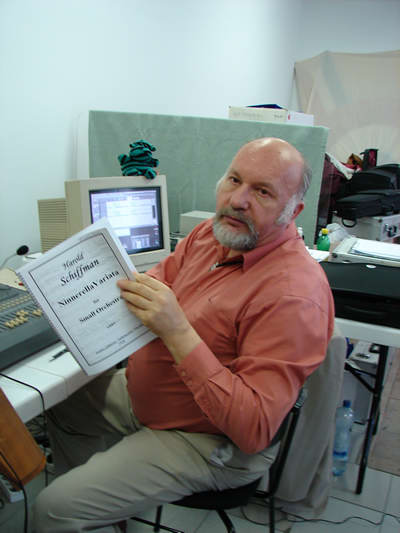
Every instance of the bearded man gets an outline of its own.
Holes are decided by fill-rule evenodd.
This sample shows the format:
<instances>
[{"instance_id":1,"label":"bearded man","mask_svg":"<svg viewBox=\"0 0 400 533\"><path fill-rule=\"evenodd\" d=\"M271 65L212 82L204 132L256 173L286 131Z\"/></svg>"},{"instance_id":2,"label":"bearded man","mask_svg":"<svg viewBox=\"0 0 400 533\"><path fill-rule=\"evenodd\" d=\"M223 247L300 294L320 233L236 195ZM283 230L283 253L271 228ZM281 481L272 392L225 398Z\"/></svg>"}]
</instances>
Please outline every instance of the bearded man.
<instances>
[{"instance_id":1,"label":"bearded man","mask_svg":"<svg viewBox=\"0 0 400 533\"><path fill-rule=\"evenodd\" d=\"M151 507L178 500L194 492L231 488L249 483L267 472L276 452L273 437L293 404L305 380L323 362L334 323L334 306L328 282L318 263L310 256L296 230L294 220L304 207L303 199L312 176L302 156L292 145L281 139L263 138L249 142L240 149L217 185L216 216L200 224L180 243L169 257L145 274L135 274L135 281L121 280L118 285L129 310L159 337L130 356L127 368L105 373L49 412L52 449L59 477L39 495L35 508L35 524L37 533L104 532L118 531L117 523Z\"/></svg>"}]
</instances>

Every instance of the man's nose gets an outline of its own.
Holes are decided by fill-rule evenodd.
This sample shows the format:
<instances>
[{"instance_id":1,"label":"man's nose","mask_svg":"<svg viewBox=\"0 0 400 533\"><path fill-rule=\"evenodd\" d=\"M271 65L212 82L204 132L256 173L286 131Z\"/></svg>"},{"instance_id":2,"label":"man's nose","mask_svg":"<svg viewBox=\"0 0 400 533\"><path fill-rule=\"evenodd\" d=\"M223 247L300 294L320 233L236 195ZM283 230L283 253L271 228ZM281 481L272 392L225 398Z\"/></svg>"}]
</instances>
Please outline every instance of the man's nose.
<instances>
[{"instance_id":1,"label":"man's nose","mask_svg":"<svg viewBox=\"0 0 400 533\"><path fill-rule=\"evenodd\" d=\"M250 205L250 196L251 192L246 184L242 184L237 188L235 189L231 195L230 202L231 206L236 209L248 209Z\"/></svg>"}]
</instances>

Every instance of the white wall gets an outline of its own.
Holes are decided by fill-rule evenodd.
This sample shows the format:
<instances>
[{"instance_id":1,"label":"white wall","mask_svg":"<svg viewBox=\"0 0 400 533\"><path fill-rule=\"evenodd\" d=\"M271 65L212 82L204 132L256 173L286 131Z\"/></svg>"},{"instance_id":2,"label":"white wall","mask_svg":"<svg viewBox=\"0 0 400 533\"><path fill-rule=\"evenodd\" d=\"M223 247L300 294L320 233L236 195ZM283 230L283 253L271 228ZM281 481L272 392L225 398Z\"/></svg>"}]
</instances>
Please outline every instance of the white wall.
<instances>
[{"instance_id":1,"label":"white wall","mask_svg":"<svg viewBox=\"0 0 400 533\"><path fill-rule=\"evenodd\" d=\"M295 46L286 36L296 32L301 0L163 0L1 0L0 5L0 86L1 146L0 169L1 190L0 205L0 262L21 244L27 244L33 251L40 249L36 199L64 196L63 181L75 177L75 141L78 119L92 109L220 117L227 117L228 105L270 102L277 102L286 105L289 98Z\"/></svg>"},{"instance_id":2,"label":"white wall","mask_svg":"<svg viewBox=\"0 0 400 533\"><path fill-rule=\"evenodd\" d=\"M27 244L33 252L40 249L36 199L64 196L63 181L76 177L76 148L77 126L90 109L220 117L227 117L227 106L260 103L290 104L294 61L328 50L354 52L399 49L399 0L178 0L0 0L0 184L0 262L22 244ZM16 267L21 260L9 261L8 266Z\"/></svg>"},{"instance_id":3,"label":"white wall","mask_svg":"<svg viewBox=\"0 0 400 533\"><path fill-rule=\"evenodd\" d=\"M296 61L312 57L324 51L361 53L376 52L400 49L400 0L304 0L302 12L302 29Z\"/></svg>"},{"instance_id":4,"label":"white wall","mask_svg":"<svg viewBox=\"0 0 400 533\"><path fill-rule=\"evenodd\" d=\"M370 53L400 49L400 0L304 0L301 15L301 26L296 57L297 62L317 55L325 51L348 53ZM289 104L291 108L299 110L295 87L294 84Z\"/></svg>"}]
</instances>

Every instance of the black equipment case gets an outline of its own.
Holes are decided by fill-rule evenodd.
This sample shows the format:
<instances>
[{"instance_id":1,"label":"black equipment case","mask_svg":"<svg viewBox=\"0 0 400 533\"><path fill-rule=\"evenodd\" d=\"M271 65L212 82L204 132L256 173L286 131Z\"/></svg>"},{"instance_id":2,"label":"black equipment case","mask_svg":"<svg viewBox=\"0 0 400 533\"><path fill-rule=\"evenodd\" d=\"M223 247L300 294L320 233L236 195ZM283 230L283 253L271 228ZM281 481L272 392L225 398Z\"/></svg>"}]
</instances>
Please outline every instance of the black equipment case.
<instances>
[{"instance_id":1,"label":"black equipment case","mask_svg":"<svg viewBox=\"0 0 400 533\"><path fill-rule=\"evenodd\" d=\"M398 179L396 173L387 168L373 168L368 170L354 173L348 183L349 187L349 192L353 194L361 191L373 189L398 189Z\"/></svg>"},{"instance_id":2,"label":"black equipment case","mask_svg":"<svg viewBox=\"0 0 400 533\"><path fill-rule=\"evenodd\" d=\"M378 166L365 170L354 173L352 177L347 183L336 200L334 210L336 215L342 219L355 221L360 217L385 216L395 214L400 212L400 165L392 163Z\"/></svg>"},{"instance_id":3,"label":"black equipment case","mask_svg":"<svg viewBox=\"0 0 400 533\"><path fill-rule=\"evenodd\" d=\"M386 189L374 189L365 191L339 199L336 203L335 209L337 216L343 219L356 221L358 218L372 216L386 216L400 212L400 190Z\"/></svg>"},{"instance_id":4,"label":"black equipment case","mask_svg":"<svg viewBox=\"0 0 400 533\"><path fill-rule=\"evenodd\" d=\"M321 262L320 264L327 276L333 294L335 305L335 316L356 321L387 326L400 329L400 267L365 263L345 263Z\"/></svg>"},{"instance_id":5,"label":"black equipment case","mask_svg":"<svg viewBox=\"0 0 400 533\"><path fill-rule=\"evenodd\" d=\"M400 164L394 163L390 163L381 165L375 167L374 170L382 170L386 172L390 173L396 176L397 183L396 188L400 190Z\"/></svg>"}]
</instances>

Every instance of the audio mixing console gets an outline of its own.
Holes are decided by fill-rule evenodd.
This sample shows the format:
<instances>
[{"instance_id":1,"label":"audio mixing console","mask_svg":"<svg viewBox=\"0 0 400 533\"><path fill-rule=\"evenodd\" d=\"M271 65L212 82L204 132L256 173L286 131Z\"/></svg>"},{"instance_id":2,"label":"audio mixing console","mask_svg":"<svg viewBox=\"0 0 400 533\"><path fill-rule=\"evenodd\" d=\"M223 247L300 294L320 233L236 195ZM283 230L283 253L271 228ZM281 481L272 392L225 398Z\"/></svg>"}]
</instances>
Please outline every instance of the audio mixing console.
<instances>
[{"instance_id":1,"label":"audio mixing console","mask_svg":"<svg viewBox=\"0 0 400 533\"><path fill-rule=\"evenodd\" d=\"M59 341L59 339L40 309L27 291L8 286L4 284L0 284L0 371L34 353Z\"/></svg>"}]
</instances>

